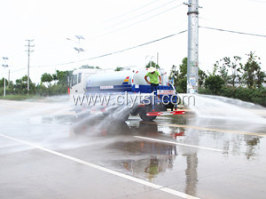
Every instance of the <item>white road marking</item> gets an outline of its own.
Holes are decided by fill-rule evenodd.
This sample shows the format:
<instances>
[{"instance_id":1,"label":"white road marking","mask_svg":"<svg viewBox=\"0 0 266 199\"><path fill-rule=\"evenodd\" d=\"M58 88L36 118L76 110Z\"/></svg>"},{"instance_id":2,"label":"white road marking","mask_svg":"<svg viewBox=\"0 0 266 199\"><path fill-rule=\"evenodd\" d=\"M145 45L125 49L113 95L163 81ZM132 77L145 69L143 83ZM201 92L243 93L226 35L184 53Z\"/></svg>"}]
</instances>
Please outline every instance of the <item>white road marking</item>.
<instances>
[{"instance_id":1,"label":"white road marking","mask_svg":"<svg viewBox=\"0 0 266 199\"><path fill-rule=\"evenodd\" d=\"M212 128L203 127L195 126L186 125L172 124L157 124L160 126L178 127L181 128L187 128L199 130L206 131L210 131L222 133L228 133L235 134L248 135L264 137L266 137L266 134L252 132L248 132L235 130L222 129Z\"/></svg>"},{"instance_id":2,"label":"white road marking","mask_svg":"<svg viewBox=\"0 0 266 199\"><path fill-rule=\"evenodd\" d=\"M37 149L41 150L60 157L73 161L80 164L85 165L98 170L117 176L134 182L162 191L172 195L180 197L186 199L198 199L200 198L196 197L177 191L176 190L161 186L161 185L154 184L138 178L121 173L95 164L90 163L86 161L58 152L51 150L33 143L22 140L12 137L2 134L0 134L0 137L2 137L19 143L30 146Z\"/></svg>"},{"instance_id":3,"label":"white road marking","mask_svg":"<svg viewBox=\"0 0 266 199\"><path fill-rule=\"evenodd\" d=\"M225 152L224 150L218 149L207 147L200 146L196 145L192 145L188 144L180 143L177 142L164 140L152 138L139 136L133 136L136 138L140 139L154 142L158 142L170 144L183 146L188 147L207 150L218 152Z\"/></svg>"}]
</instances>

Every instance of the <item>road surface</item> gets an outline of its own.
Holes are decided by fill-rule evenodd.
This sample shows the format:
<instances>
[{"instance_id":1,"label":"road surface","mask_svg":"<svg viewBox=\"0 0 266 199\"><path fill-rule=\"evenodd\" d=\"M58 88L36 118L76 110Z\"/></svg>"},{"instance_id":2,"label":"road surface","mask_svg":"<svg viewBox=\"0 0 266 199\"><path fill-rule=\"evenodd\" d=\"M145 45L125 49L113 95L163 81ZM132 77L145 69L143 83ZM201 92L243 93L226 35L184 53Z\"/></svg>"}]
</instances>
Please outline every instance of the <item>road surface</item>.
<instances>
[{"instance_id":1,"label":"road surface","mask_svg":"<svg viewBox=\"0 0 266 199\"><path fill-rule=\"evenodd\" d=\"M0 199L7 199L62 199L85 199L89 198L98 199L136 198L143 199L150 198L157 199L164 198L239 199L249 198L264 199L266 195L266 129L266 123L255 123L248 120L237 120L229 121L225 119L199 118L194 114L190 113L183 116L167 117L159 117L155 122L143 122L137 117L130 117L127 122L119 122L99 116L90 116L82 118L76 118L73 110L65 98L55 101L34 102L24 101L0 101Z\"/></svg>"}]
</instances>

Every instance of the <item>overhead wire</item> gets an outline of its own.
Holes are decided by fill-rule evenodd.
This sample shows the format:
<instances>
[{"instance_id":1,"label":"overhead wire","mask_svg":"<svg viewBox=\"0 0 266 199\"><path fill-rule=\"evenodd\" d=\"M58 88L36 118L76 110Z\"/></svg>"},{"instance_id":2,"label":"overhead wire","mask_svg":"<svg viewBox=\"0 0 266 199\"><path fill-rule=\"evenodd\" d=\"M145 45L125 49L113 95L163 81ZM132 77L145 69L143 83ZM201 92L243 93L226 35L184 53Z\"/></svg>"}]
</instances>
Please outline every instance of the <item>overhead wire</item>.
<instances>
[{"instance_id":1,"label":"overhead wire","mask_svg":"<svg viewBox=\"0 0 266 199\"><path fill-rule=\"evenodd\" d=\"M130 47L115 51L108 53L103 54L101 55L88 58L76 61L72 61L58 64L51 64L54 66L60 66L73 64L81 62L93 60L121 53L137 48L144 46L149 45L162 40L173 37L180 34L187 32L187 30L184 30L177 33L174 33L160 38L150 41L140 44ZM260 34L250 33L224 29L211 27L205 26L199 26L199 28L213 30L218 31L231 33L245 35L260 37L266 37L266 35ZM38 65L40 66L35 66L38 67L51 67L51 65Z\"/></svg>"},{"instance_id":2,"label":"overhead wire","mask_svg":"<svg viewBox=\"0 0 266 199\"><path fill-rule=\"evenodd\" d=\"M183 3L176 6L170 8L156 14L145 18L141 20L135 22L122 27L116 29L103 34L98 37L100 37L113 33L117 32L121 30L125 30L132 27L133 26L138 24L149 20L159 16L165 13L167 13L183 5L183 4Z\"/></svg>"},{"instance_id":3,"label":"overhead wire","mask_svg":"<svg viewBox=\"0 0 266 199\"><path fill-rule=\"evenodd\" d=\"M260 0L248 0L251 1L259 3L266 3L266 1Z\"/></svg>"},{"instance_id":4,"label":"overhead wire","mask_svg":"<svg viewBox=\"0 0 266 199\"><path fill-rule=\"evenodd\" d=\"M238 31L230 30L218 28L205 26L199 26L199 28L207 29L212 30L224 32L227 32L237 34L246 35L260 37L266 37L266 35L253 33L242 32Z\"/></svg>"},{"instance_id":5,"label":"overhead wire","mask_svg":"<svg viewBox=\"0 0 266 199\"><path fill-rule=\"evenodd\" d=\"M133 13L139 10L143 10L142 9L147 7L159 1L160 0L155 0L151 1L143 5L138 7L126 12L126 13L113 17L112 17L107 20L104 21L107 22L117 18L120 18L128 15L129 14Z\"/></svg>"},{"instance_id":6,"label":"overhead wire","mask_svg":"<svg viewBox=\"0 0 266 199\"><path fill-rule=\"evenodd\" d=\"M43 65L35 66L36 67L46 67L57 66L61 66L66 65L73 64L81 62L93 60L109 56L125 52L131 50L148 45L164 40L181 34L187 32L187 30L185 30L165 36L157 39L146 42L130 47L115 51L108 53L103 54L101 55L88 58L75 61L72 61L63 63L47 65Z\"/></svg>"},{"instance_id":7,"label":"overhead wire","mask_svg":"<svg viewBox=\"0 0 266 199\"><path fill-rule=\"evenodd\" d=\"M115 27L120 25L133 19L133 20L137 18L141 17L150 13L157 10L162 8L179 0L172 0L167 2L163 4L160 4L162 5L156 7L149 10L144 10L146 11L136 15L134 15L129 18L123 19L114 24L110 25L110 26Z\"/></svg>"},{"instance_id":8,"label":"overhead wire","mask_svg":"<svg viewBox=\"0 0 266 199\"><path fill-rule=\"evenodd\" d=\"M187 30L184 30L177 33L174 33L157 39L140 44L130 47L115 51L97 56L92 57L76 61L72 61L58 64L44 65L34 66L36 67L43 68L47 67L56 66L60 66L73 64L85 61L88 61L97 59L121 53L137 48L155 43L162 40L173 37L180 34L187 32ZM199 28L212 30L217 31L226 32L230 33L237 34L252 36L261 37L265 38L266 36L266 35L260 34L243 32L231 30L224 29L212 27L204 26L199 26ZM13 73L20 72L18 71L26 70L26 68L20 68L15 71L11 72Z\"/></svg>"}]
</instances>

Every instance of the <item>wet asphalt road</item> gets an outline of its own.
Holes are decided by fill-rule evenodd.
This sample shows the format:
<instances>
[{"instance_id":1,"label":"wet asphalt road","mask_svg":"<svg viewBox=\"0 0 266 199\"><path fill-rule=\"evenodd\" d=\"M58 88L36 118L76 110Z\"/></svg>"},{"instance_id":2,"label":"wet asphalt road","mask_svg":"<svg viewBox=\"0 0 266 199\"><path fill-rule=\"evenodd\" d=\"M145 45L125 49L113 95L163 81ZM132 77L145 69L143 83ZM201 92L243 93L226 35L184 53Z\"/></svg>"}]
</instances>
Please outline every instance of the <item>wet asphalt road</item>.
<instances>
[{"instance_id":1,"label":"wet asphalt road","mask_svg":"<svg viewBox=\"0 0 266 199\"><path fill-rule=\"evenodd\" d=\"M59 100L51 102L22 102L0 101L0 199L20 198L25 199L48 198L65 199L102 198L188 198L217 199L238 199L249 198L264 199L266 195L266 123L256 123L247 121L231 121L219 119L199 118L189 113L183 116L167 117L160 117L154 122L143 122L137 117L132 117L126 122L120 122L96 116L81 118L76 118L68 103L63 103Z\"/></svg>"}]
</instances>

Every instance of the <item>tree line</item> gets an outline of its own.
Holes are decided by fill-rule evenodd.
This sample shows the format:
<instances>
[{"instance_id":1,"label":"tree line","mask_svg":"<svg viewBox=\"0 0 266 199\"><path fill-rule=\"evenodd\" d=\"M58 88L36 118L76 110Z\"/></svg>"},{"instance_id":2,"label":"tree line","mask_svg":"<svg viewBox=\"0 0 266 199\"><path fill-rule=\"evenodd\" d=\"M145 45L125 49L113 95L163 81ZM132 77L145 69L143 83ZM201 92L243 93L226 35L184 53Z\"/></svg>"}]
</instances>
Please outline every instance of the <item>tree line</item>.
<instances>
[{"instance_id":1,"label":"tree line","mask_svg":"<svg viewBox=\"0 0 266 199\"><path fill-rule=\"evenodd\" d=\"M239 56L225 57L215 62L211 71L204 71L199 68L199 79L198 83L199 87L199 93L203 94L218 95L239 99L259 104L266 106L266 89L263 85L265 82L266 74L262 71L260 59L253 51L246 55L245 61ZM35 84L30 79L30 90L29 94L42 96L66 94L68 89L70 77L72 75L72 71L61 71L57 70L55 74L44 73L41 77L41 81L39 84ZM187 87L187 58L184 58L179 66L179 69L172 72L170 76L173 78L176 90L180 93L186 93ZM14 82L10 81L7 86L6 93L12 95L20 94L24 95L28 93L27 88L27 76L23 76L22 78L18 79ZM152 61L145 66L147 68L151 66L157 68L161 67ZM4 79L0 79L0 93L3 93ZM85 65L80 68L89 68L100 69L100 67L96 66L97 67ZM117 67L115 71L123 70L123 67Z\"/></svg>"},{"instance_id":2,"label":"tree line","mask_svg":"<svg viewBox=\"0 0 266 199\"><path fill-rule=\"evenodd\" d=\"M212 71L208 71L206 72L200 69L199 70L199 93L204 94L219 95L234 98L240 99L246 101L260 104L266 107L266 89L263 85L265 82L266 74L262 71L260 59L254 52L250 52L246 57L245 61L239 56L225 57L217 61L213 66ZM187 58L184 58L179 66L179 70L174 74L174 84L176 88L177 92L185 93L187 89Z\"/></svg>"},{"instance_id":3,"label":"tree line","mask_svg":"<svg viewBox=\"0 0 266 199\"><path fill-rule=\"evenodd\" d=\"M51 95L55 95L66 94L67 92L69 76L72 74L72 71L61 71L57 70L56 73L52 74L44 73L41 77L41 82L38 84L33 83L30 78L29 81L29 88L30 86L29 94L34 95L46 96ZM8 82L6 86L6 94L9 95L24 95L28 93L27 86L27 84L28 76L26 75L21 78L16 80L15 82L11 81ZM3 91L4 79L3 77L0 81L0 92L2 95Z\"/></svg>"}]
</instances>

